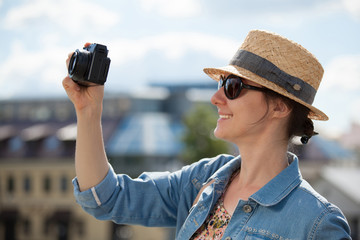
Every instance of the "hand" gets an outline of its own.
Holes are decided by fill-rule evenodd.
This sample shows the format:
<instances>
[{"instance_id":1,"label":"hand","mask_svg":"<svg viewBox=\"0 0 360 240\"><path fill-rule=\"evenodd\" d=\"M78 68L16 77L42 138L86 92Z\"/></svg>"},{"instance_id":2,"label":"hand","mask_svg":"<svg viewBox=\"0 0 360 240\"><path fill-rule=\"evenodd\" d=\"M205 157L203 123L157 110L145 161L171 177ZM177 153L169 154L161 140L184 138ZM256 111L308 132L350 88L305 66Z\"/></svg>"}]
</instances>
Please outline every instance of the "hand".
<instances>
[{"instance_id":1,"label":"hand","mask_svg":"<svg viewBox=\"0 0 360 240\"><path fill-rule=\"evenodd\" d=\"M73 103L78 114L79 113L86 109L97 111L101 114L103 97L104 97L104 86L100 85L88 87L84 87L79 85L72 80L69 76L68 76L63 79L63 86L69 98ZM66 61L66 67L68 67L69 62L73 52L68 54L68 57ZM90 45L90 43L86 43L84 46L86 47Z\"/></svg>"}]
</instances>

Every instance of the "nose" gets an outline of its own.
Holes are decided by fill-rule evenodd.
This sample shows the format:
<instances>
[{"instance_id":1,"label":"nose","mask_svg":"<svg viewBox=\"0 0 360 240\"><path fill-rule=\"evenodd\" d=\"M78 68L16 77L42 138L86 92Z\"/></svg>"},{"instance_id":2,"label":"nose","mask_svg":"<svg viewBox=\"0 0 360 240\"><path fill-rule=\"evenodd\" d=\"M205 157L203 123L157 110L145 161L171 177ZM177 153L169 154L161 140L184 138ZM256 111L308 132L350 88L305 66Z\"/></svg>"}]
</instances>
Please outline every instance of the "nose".
<instances>
[{"instance_id":1,"label":"nose","mask_svg":"<svg viewBox=\"0 0 360 240\"><path fill-rule=\"evenodd\" d=\"M211 103L216 106L218 105L222 105L225 104L226 100L226 98L223 87L222 87L216 91L211 98Z\"/></svg>"}]
</instances>

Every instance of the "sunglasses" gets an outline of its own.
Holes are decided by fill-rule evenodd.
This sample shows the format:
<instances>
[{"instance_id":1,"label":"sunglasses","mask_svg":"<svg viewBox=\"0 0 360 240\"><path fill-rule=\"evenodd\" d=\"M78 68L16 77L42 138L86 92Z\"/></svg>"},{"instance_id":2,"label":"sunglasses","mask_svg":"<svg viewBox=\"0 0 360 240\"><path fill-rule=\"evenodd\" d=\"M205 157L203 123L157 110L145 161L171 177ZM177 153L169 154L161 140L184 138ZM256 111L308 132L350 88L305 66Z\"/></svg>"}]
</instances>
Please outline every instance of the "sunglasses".
<instances>
[{"instance_id":1,"label":"sunglasses","mask_svg":"<svg viewBox=\"0 0 360 240\"><path fill-rule=\"evenodd\" d=\"M233 99L237 98L240 94L240 93L243 88L253 90L262 91L266 91L266 89L249 85L243 83L244 78L238 77L240 76L230 75L225 78L221 74L218 84L218 89L224 87L224 92L227 98L232 100Z\"/></svg>"}]
</instances>

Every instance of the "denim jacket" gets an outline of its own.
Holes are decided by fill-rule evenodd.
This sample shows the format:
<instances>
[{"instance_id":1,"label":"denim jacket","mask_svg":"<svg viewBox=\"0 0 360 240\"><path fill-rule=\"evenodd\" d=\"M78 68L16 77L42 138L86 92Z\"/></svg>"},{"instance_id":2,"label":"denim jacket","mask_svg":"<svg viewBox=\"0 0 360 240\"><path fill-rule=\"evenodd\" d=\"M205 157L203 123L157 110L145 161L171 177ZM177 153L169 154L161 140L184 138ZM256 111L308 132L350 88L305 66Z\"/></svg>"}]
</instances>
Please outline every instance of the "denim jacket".
<instances>
[{"instance_id":1,"label":"denim jacket","mask_svg":"<svg viewBox=\"0 0 360 240\"><path fill-rule=\"evenodd\" d=\"M241 156L235 157L228 155L220 155L214 158L202 160L173 173L163 172L144 173L134 180L123 174L115 174L111 167L105 179L96 186L80 193L76 177L73 181L74 191L77 202L89 213L98 219L115 221L115 223L130 224L158 227L176 227L176 239L189 239L203 223L219 198L222 194L233 172L239 168L241 163ZM223 239L242 239L249 240L272 239L278 240L303 239L324 239L328 240L351 239L349 226L341 210L319 195L301 176L299 169L297 156L289 153L289 159L290 165L258 191L249 197L246 201L240 200L224 233ZM193 203L203 185L207 185L200 194L198 200Z\"/></svg>"}]
</instances>

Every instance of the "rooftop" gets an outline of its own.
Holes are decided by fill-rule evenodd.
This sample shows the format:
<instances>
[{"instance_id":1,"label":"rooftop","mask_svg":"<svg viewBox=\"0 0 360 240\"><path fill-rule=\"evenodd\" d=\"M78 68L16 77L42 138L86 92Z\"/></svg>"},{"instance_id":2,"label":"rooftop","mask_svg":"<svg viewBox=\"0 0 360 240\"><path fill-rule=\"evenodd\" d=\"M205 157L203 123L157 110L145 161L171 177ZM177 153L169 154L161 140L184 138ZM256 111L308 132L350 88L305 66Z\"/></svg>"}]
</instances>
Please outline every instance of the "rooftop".
<instances>
[{"instance_id":1,"label":"rooftop","mask_svg":"<svg viewBox=\"0 0 360 240\"><path fill-rule=\"evenodd\" d=\"M360 168L349 168L341 167L343 168L329 166L325 168L324 168L321 174L324 178L334 186L341 191L356 203L360 205L360 193L359 189L360 177Z\"/></svg>"}]
</instances>

